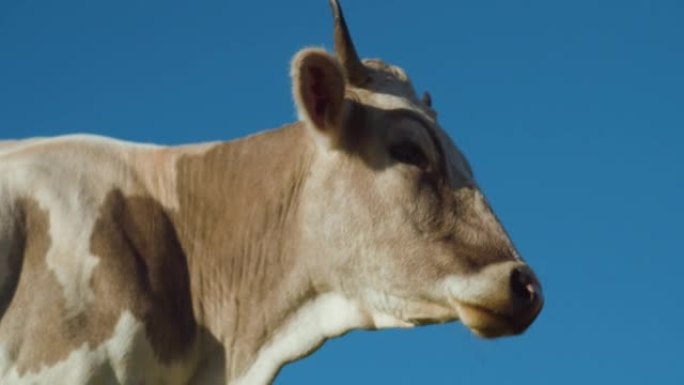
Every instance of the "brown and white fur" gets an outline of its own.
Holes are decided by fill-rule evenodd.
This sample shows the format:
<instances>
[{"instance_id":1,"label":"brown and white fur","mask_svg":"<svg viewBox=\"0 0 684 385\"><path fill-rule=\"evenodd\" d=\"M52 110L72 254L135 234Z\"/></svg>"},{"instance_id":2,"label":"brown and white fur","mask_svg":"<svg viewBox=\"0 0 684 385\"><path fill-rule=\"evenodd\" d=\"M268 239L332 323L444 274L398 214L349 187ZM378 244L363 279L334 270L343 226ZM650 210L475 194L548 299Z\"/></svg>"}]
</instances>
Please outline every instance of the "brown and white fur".
<instances>
[{"instance_id":1,"label":"brown and white fur","mask_svg":"<svg viewBox=\"0 0 684 385\"><path fill-rule=\"evenodd\" d=\"M520 257L478 188L467 161L439 125L429 102L419 100L403 70L376 60L357 61L336 1L332 1L336 24L336 57L320 49L303 49L292 60L293 91L300 122L235 141L176 147L141 145L88 135L0 143L0 383L9 385L38 384L269 384L284 364L310 353L327 339L352 330L411 326L459 319L474 332L485 337L522 333L543 307L539 281Z\"/></svg>"}]
</instances>

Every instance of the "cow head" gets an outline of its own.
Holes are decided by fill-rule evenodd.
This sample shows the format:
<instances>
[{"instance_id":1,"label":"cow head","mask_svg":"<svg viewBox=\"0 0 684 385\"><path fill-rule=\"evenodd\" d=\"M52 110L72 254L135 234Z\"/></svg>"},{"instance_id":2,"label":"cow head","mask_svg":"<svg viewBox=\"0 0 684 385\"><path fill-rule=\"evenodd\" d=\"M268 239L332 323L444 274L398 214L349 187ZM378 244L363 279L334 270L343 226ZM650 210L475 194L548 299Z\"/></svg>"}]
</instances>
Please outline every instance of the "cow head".
<instances>
[{"instance_id":1,"label":"cow head","mask_svg":"<svg viewBox=\"0 0 684 385\"><path fill-rule=\"evenodd\" d=\"M303 212L311 275L320 290L336 291L359 303L372 321L371 327L402 326L459 319L476 334L487 337L521 333L528 327L540 311L543 302L540 284L531 269L524 263L478 187L468 162L440 126L428 95L418 99L407 76L401 69L378 60L359 60L338 3L331 0L335 24L335 55L316 49L304 49L296 55L292 63L293 91L300 118L307 125L315 147L307 188L309 196Z\"/></svg>"}]
</instances>

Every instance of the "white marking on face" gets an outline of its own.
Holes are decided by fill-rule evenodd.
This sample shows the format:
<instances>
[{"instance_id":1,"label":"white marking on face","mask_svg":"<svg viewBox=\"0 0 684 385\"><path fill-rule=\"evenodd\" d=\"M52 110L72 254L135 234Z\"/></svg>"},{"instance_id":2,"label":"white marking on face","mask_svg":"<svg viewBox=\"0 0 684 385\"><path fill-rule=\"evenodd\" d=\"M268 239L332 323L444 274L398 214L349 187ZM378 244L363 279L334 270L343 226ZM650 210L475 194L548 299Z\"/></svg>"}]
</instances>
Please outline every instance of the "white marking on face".
<instances>
[{"instance_id":1,"label":"white marking on face","mask_svg":"<svg viewBox=\"0 0 684 385\"><path fill-rule=\"evenodd\" d=\"M374 107L383 110L410 110L424 117L429 121L434 120L426 114L422 109L418 108L413 100L407 97L394 95L395 94L376 92L359 88L353 88L350 92L362 100L364 105Z\"/></svg>"}]
</instances>

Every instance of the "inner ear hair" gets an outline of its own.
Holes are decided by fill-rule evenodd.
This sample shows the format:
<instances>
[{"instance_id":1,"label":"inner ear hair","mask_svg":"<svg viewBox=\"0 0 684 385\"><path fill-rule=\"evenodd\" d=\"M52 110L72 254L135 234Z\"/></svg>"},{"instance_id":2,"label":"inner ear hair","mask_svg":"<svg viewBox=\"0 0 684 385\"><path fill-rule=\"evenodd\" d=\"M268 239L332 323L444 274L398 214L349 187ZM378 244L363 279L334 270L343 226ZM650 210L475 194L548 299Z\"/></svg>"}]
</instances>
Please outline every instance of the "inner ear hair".
<instances>
[{"instance_id":1,"label":"inner ear hair","mask_svg":"<svg viewBox=\"0 0 684 385\"><path fill-rule=\"evenodd\" d=\"M307 49L297 54L293 62L293 76L295 98L301 119L310 122L313 127L322 132L329 132L340 124L343 106L345 87L344 72L336 59L323 50L317 49Z\"/></svg>"}]
</instances>

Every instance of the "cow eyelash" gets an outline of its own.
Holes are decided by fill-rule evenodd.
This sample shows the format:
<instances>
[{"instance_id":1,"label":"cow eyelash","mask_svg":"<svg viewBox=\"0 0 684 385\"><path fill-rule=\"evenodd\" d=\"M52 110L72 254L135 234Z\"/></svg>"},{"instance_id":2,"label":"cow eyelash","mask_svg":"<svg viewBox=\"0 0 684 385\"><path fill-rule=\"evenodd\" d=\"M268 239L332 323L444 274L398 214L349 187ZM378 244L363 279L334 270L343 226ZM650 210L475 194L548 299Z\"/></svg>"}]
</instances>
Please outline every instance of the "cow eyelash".
<instances>
[{"instance_id":1,"label":"cow eyelash","mask_svg":"<svg viewBox=\"0 0 684 385\"><path fill-rule=\"evenodd\" d=\"M406 164L413 165L421 169L426 169L429 164L428 158L419 146L410 142L401 142L390 147L389 152L392 158L399 162Z\"/></svg>"}]
</instances>

